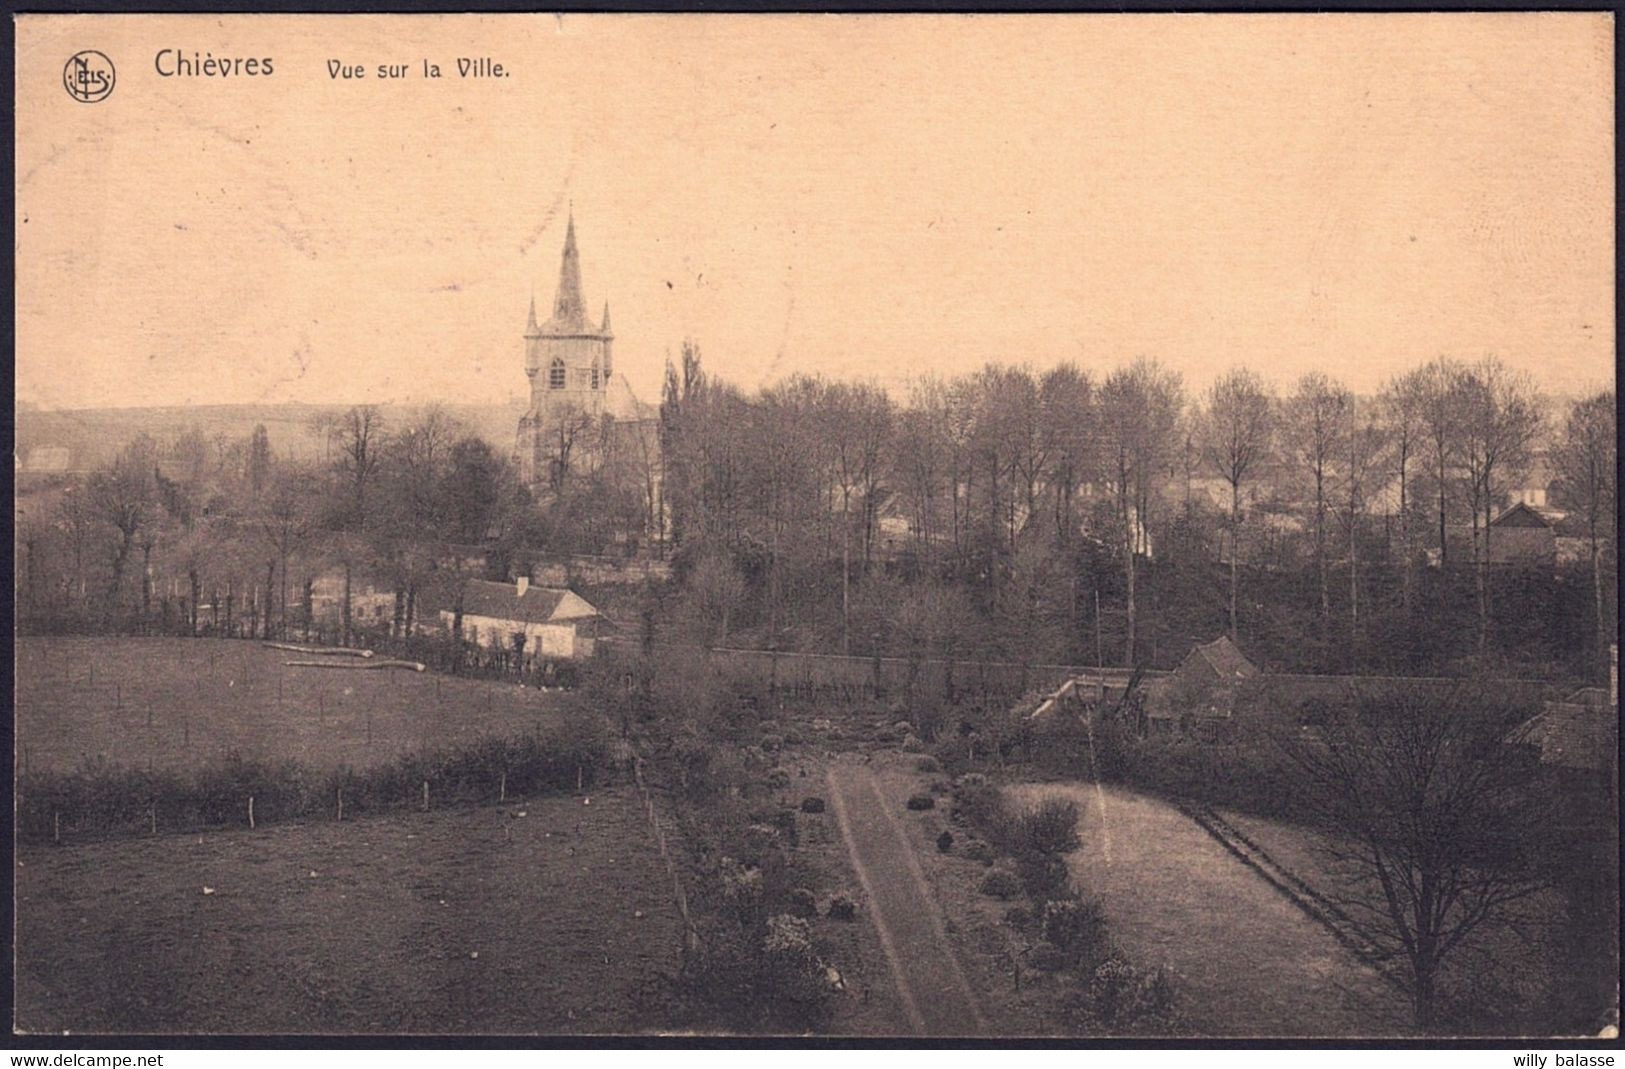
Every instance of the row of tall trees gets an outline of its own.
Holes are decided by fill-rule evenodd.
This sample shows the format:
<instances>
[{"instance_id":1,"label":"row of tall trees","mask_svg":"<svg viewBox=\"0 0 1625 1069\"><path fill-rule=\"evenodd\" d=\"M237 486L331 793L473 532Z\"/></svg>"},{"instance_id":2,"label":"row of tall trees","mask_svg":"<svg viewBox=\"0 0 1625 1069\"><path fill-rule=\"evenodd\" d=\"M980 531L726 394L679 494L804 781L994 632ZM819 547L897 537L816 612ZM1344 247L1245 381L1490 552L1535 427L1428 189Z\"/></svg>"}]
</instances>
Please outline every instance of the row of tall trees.
<instances>
[{"instance_id":1,"label":"row of tall trees","mask_svg":"<svg viewBox=\"0 0 1625 1069\"><path fill-rule=\"evenodd\" d=\"M770 642L806 641L847 652L874 639L858 590L883 562L895 573L961 588L1010 653L1048 627L1057 637L1040 643L1045 655L1083 657L1103 627L1090 596L1106 592L1114 659L1129 665L1144 660L1146 596L1166 588L1155 572L1220 563L1227 573L1223 624L1237 640L1277 580L1259 580L1259 570L1298 570L1311 582L1314 638L1323 648L1357 650L1393 617L1414 623L1440 606L1417 598L1429 561L1472 586L1472 615L1453 620L1480 656L1492 653L1497 592L1509 584L1492 565L1492 522L1536 469L1551 471L1553 502L1594 531L1590 567L1597 643L1611 632L1613 394L1607 391L1576 403L1561 422L1542 423L1546 403L1527 378L1492 358L1466 363L1440 358L1397 376L1375 396L1359 396L1325 373L1307 374L1282 395L1249 369L1233 369L1196 396L1165 366L1145 358L1099 376L1067 363L1043 372L995 364L956 379L919 378L898 398L872 385L796 376L750 395L707 374L696 345L668 368L660 415L664 498L679 562L723 557L738 570L742 592L732 622L755 619Z\"/></svg>"}]
</instances>

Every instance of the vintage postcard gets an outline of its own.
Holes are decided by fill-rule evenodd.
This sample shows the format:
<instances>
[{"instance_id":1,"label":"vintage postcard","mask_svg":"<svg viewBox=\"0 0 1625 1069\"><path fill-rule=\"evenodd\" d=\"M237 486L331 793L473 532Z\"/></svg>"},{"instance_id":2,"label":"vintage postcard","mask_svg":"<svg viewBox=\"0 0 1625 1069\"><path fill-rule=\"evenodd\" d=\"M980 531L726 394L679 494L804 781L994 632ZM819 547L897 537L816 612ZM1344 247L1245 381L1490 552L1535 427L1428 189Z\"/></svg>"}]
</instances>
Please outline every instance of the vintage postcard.
<instances>
[{"instance_id":1,"label":"vintage postcard","mask_svg":"<svg viewBox=\"0 0 1625 1069\"><path fill-rule=\"evenodd\" d=\"M1371 15L21 15L15 21L15 1031L21 1035L687 1035L1104 1040L1588 1037L1617 1034L1619 932L1613 18L1603 13Z\"/></svg>"}]
</instances>

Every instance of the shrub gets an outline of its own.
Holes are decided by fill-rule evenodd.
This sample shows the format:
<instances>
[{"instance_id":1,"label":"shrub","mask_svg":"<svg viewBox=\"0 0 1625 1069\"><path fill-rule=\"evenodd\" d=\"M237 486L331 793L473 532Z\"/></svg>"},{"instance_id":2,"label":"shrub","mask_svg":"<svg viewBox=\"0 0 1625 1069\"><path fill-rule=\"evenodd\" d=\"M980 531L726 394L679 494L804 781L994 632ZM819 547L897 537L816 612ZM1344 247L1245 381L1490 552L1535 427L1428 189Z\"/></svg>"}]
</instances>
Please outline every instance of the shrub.
<instances>
[{"instance_id":1,"label":"shrub","mask_svg":"<svg viewBox=\"0 0 1625 1069\"><path fill-rule=\"evenodd\" d=\"M794 809L781 809L774 812L768 819L768 823L777 830L783 843L793 850L799 846L799 834Z\"/></svg>"},{"instance_id":2,"label":"shrub","mask_svg":"<svg viewBox=\"0 0 1625 1069\"><path fill-rule=\"evenodd\" d=\"M1098 902L1092 899L1053 899L1045 904L1041 918L1043 937L1066 956L1068 967L1092 969L1104 961L1111 951L1104 914Z\"/></svg>"},{"instance_id":3,"label":"shrub","mask_svg":"<svg viewBox=\"0 0 1625 1069\"><path fill-rule=\"evenodd\" d=\"M856 914L856 905L847 895L837 894L831 898L827 908L826 915L831 919L843 921L854 921Z\"/></svg>"},{"instance_id":4,"label":"shrub","mask_svg":"<svg viewBox=\"0 0 1625 1069\"><path fill-rule=\"evenodd\" d=\"M904 752L909 753L922 753L924 750L924 745L919 738L911 733L904 735L899 748Z\"/></svg>"},{"instance_id":5,"label":"shrub","mask_svg":"<svg viewBox=\"0 0 1625 1069\"><path fill-rule=\"evenodd\" d=\"M907 800L906 806L909 810L920 811L929 810L935 808L935 798L929 794L921 793L912 794Z\"/></svg>"},{"instance_id":6,"label":"shrub","mask_svg":"<svg viewBox=\"0 0 1625 1069\"><path fill-rule=\"evenodd\" d=\"M943 853L947 853L951 851L954 843L954 838L951 831L945 830L937 837L936 846L939 852Z\"/></svg>"},{"instance_id":7,"label":"shrub","mask_svg":"<svg viewBox=\"0 0 1625 1069\"><path fill-rule=\"evenodd\" d=\"M1071 1014L1083 1028L1092 1030L1137 1031L1167 1034L1178 1030L1177 989L1174 974L1165 967L1142 971L1118 954L1112 953L1085 975L1079 994L1069 1008Z\"/></svg>"},{"instance_id":8,"label":"shrub","mask_svg":"<svg viewBox=\"0 0 1625 1069\"><path fill-rule=\"evenodd\" d=\"M1010 899L1022 891L1022 882L1016 874L1006 869L994 868L983 880L979 888L982 894L1001 899Z\"/></svg>"},{"instance_id":9,"label":"shrub","mask_svg":"<svg viewBox=\"0 0 1625 1069\"><path fill-rule=\"evenodd\" d=\"M791 780L788 770L781 767L774 767L768 771L765 782L768 787L775 790L789 787Z\"/></svg>"},{"instance_id":10,"label":"shrub","mask_svg":"<svg viewBox=\"0 0 1625 1069\"><path fill-rule=\"evenodd\" d=\"M760 745L763 750L769 753L775 753L783 747L785 739L781 736L776 734L769 734L762 736Z\"/></svg>"},{"instance_id":11,"label":"shrub","mask_svg":"<svg viewBox=\"0 0 1625 1069\"><path fill-rule=\"evenodd\" d=\"M1019 931L1026 931L1032 927L1035 917L1030 909L1020 906L1014 906L1006 910L1003 919L1006 924Z\"/></svg>"},{"instance_id":12,"label":"shrub","mask_svg":"<svg viewBox=\"0 0 1625 1069\"><path fill-rule=\"evenodd\" d=\"M798 918L809 918L817 916L817 909L816 898L813 892L806 888L795 888L790 891L787 897L787 905L790 914Z\"/></svg>"},{"instance_id":13,"label":"shrub","mask_svg":"<svg viewBox=\"0 0 1625 1069\"><path fill-rule=\"evenodd\" d=\"M1017 868L1022 887L1036 905L1071 897L1072 893L1068 869L1064 861L1053 855L1028 853L1018 859Z\"/></svg>"},{"instance_id":14,"label":"shrub","mask_svg":"<svg viewBox=\"0 0 1625 1069\"><path fill-rule=\"evenodd\" d=\"M803 813L814 814L823 813L825 810L825 803L822 798L814 796L809 796L801 801L800 808Z\"/></svg>"},{"instance_id":15,"label":"shrub","mask_svg":"<svg viewBox=\"0 0 1625 1069\"><path fill-rule=\"evenodd\" d=\"M1031 949L1028 956L1029 964L1035 969L1046 972L1057 972L1066 968L1068 963L1066 955L1058 948L1045 940L1036 944Z\"/></svg>"},{"instance_id":16,"label":"shrub","mask_svg":"<svg viewBox=\"0 0 1625 1069\"><path fill-rule=\"evenodd\" d=\"M1052 797L1044 799L1035 806L1015 815L1013 831L1020 848L1048 855L1057 855L1075 849L1079 843L1077 828L1078 818L1078 806L1070 800Z\"/></svg>"},{"instance_id":17,"label":"shrub","mask_svg":"<svg viewBox=\"0 0 1625 1069\"><path fill-rule=\"evenodd\" d=\"M961 855L970 860L986 865L992 865L996 858L994 851L987 843L976 839L970 839L962 849Z\"/></svg>"},{"instance_id":18,"label":"shrub","mask_svg":"<svg viewBox=\"0 0 1625 1069\"><path fill-rule=\"evenodd\" d=\"M783 913L769 918L762 927L726 925L703 934L698 952L685 958L680 988L696 1002L738 1030L807 1031L825 1024L832 1008L831 991L813 946L806 920Z\"/></svg>"},{"instance_id":19,"label":"shrub","mask_svg":"<svg viewBox=\"0 0 1625 1069\"><path fill-rule=\"evenodd\" d=\"M921 757L916 761L915 766L916 770L923 773L935 773L940 771L940 765L934 757L927 755ZM937 788L933 783L933 791Z\"/></svg>"}]
</instances>

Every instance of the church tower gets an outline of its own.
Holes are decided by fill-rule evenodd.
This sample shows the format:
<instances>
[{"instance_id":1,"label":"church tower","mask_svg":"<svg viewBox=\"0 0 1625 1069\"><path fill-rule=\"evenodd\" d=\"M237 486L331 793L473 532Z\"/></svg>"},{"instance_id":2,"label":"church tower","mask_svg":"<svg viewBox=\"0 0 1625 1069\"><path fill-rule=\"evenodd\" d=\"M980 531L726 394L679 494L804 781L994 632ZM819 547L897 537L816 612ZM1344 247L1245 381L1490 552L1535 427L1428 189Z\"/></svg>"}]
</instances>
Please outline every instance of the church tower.
<instances>
[{"instance_id":1,"label":"church tower","mask_svg":"<svg viewBox=\"0 0 1625 1069\"><path fill-rule=\"evenodd\" d=\"M530 403L518 426L516 452L522 480L535 489L555 485L561 473L555 469L579 448L584 454L597 438L606 413L605 404L613 371L613 338L607 301L598 325L589 321L581 288L580 267L572 211L567 228L558 284L550 317L539 324L533 295L524 336L526 374L530 381Z\"/></svg>"}]
</instances>

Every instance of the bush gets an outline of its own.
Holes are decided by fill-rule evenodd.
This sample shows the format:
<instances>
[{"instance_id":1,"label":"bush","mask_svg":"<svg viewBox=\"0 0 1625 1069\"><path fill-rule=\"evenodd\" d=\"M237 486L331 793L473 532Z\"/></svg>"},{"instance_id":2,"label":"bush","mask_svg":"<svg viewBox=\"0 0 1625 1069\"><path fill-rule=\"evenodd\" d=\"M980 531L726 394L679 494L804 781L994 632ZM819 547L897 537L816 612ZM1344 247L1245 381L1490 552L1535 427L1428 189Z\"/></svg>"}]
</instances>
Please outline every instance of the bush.
<instances>
[{"instance_id":1,"label":"bush","mask_svg":"<svg viewBox=\"0 0 1625 1069\"><path fill-rule=\"evenodd\" d=\"M680 988L701 1007L737 1030L807 1031L824 1025L832 1008L832 993L810 939L810 930L805 919L783 914L768 918L762 926L736 927L728 925L703 934L699 950L685 959Z\"/></svg>"},{"instance_id":2,"label":"bush","mask_svg":"<svg viewBox=\"0 0 1625 1069\"><path fill-rule=\"evenodd\" d=\"M968 840L961 852L962 856L970 860L986 865L992 865L996 859L995 852L987 843L976 839Z\"/></svg>"},{"instance_id":3,"label":"bush","mask_svg":"<svg viewBox=\"0 0 1625 1069\"><path fill-rule=\"evenodd\" d=\"M856 905L847 895L837 894L831 898L827 908L826 914L830 919L844 921L854 921L856 914Z\"/></svg>"},{"instance_id":4,"label":"bush","mask_svg":"<svg viewBox=\"0 0 1625 1069\"><path fill-rule=\"evenodd\" d=\"M923 773L935 773L940 771L940 765L934 757L927 755L921 757L916 761L915 766L916 770Z\"/></svg>"},{"instance_id":5,"label":"bush","mask_svg":"<svg viewBox=\"0 0 1625 1069\"><path fill-rule=\"evenodd\" d=\"M935 798L929 794L918 793L912 795L907 799L906 806L909 810L918 811L930 810L935 808Z\"/></svg>"},{"instance_id":6,"label":"bush","mask_svg":"<svg viewBox=\"0 0 1625 1069\"><path fill-rule=\"evenodd\" d=\"M1066 955L1058 948L1049 942L1039 942L1032 947L1028 957L1029 964L1035 969L1046 972L1057 972L1066 968L1068 964Z\"/></svg>"},{"instance_id":7,"label":"bush","mask_svg":"<svg viewBox=\"0 0 1625 1069\"><path fill-rule=\"evenodd\" d=\"M801 812L811 814L823 813L825 810L825 803L822 798L814 796L810 796L802 800L800 806Z\"/></svg>"},{"instance_id":8,"label":"bush","mask_svg":"<svg viewBox=\"0 0 1625 1069\"><path fill-rule=\"evenodd\" d=\"M1035 806L1015 815L1013 831L1020 848L1047 855L1058 855L1075 849L1079 845L1078 828L1078 806L1070 800L1052 797L1044 799Z\"/></svg>"},{"instance_id":9,"label":"bush","mask_svg":"<svg viewBox=\"0 0 1625 1069\"><path fill-rule=\"evenodd\" d=\"M954 838L950 830L943 830L936 840L936 847L940 853L947 853L951 851L954 843Z\"/></svg>"},{"instance_id":10,"label":"bush","mask_svg":"<svg viewBox=\"0 0 1625 1069\"><path fill-rule=\"evenodd\" d=\"M922 753L924 750L924 745L918 737L911 733L904 736L899 747L903 752L910 753Z\"/></svg>"},{"instance_id":11,"label":"bush","mask_svg":"<svg viewBox=\"0 0 1625 1069\"><path fill-rule=\"evenodd\" d=\"M788 770L781 767L776 767L769 770L765 779L766 785L771 789L780 790L790 786L791 780Z\"/></svg>"},{"instance_id":12,"label":"bush","mask_svg":"<svg viewBox=\"0 0 1625 1069\"><path fill-rule=\"evenodd\" d=\"M1031 910L1021 906L1014 906L1006 910L1003 919L1005 923L1016 930L1025 932L1033 926L1035 918Z\"/></svg>"},{"instance_id":13,"label":"bush","mask_svg":"<svg viewBox=\"0 0 1625 1069\"><path fill-rule=\"evenodd\" d=\"M1016 896L1022 889L1022 882L1016 874L1006 869L996 868L981 881L979 889L982 894L1006 900Z\"/></svg>"},{"instance_id":14,"label":"bush","mask_svg":"<svg viewBox=\"0 0 1625 1069\"><path fill-rule=\"evenodd\" d=\"M1081 990L1069 1008L1070 1014L1082 1029L1169 1034L1179 1030L1176 981L1172 971L1163 966L1148 971L1139 969L1114 952L1084 976Z\"/></svg>"},{"instance_id":15,"label":"bush","mask_svg":"<svg viewBox=\"0 0 1625 1069\"><path fill-rule=\"evenodd\" d=\"M1029 853L1018 859L1017 868L1022 887L1035 904L1039 905L1072 896L1069 873L1065 862L1058 857L1051 855Z\"/></svg>"},{"instance_id":16,"label":"bush","mask_svg":"<svg viewBox=\"0 0 1625 1069\"><path fill-rule=\"evenodd\" d=\"M1107 958L1111 950L1105 918L1099 903L1092 899L1059 899L1047 902L1043 909L1041 922L1044 939L1065 954L1067 967L1092 970Z\"/></svg>"},{"instance_id":17,"label":"bush","mask_svg":"<svg viewBox=\"0 0 1625 1069\"><path fill-rule=\"evenodd\" d=\"M795 888L790 891L787 897L787 905L789 913L798 918L809 918L817 916L817 907L816 898L813 892L806 888Z\"/></svg>"}]
</instances>

